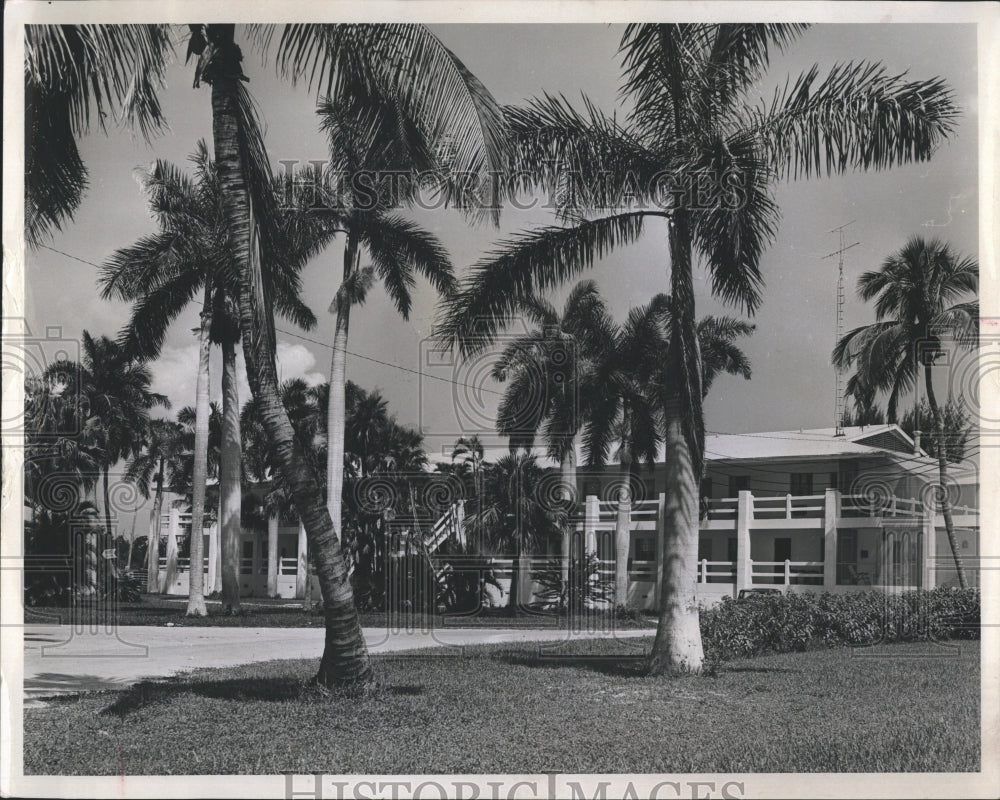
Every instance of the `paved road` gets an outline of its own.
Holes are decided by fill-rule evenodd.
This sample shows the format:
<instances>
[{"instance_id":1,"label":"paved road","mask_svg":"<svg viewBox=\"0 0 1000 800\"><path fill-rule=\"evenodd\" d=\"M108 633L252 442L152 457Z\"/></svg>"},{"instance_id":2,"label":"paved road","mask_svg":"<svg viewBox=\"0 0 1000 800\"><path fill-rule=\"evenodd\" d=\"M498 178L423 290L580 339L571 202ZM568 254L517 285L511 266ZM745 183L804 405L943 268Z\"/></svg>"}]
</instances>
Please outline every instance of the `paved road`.
<instances>
[{"instance_id":1,"label":"paved road","mask_svg":"<svg viewBox=\"0 0 1000 800\"><path fill-rule=\"evenodd\" d=\"M145 679L164 677L197 668L230 666L277 659L320 658L323 646L323 628L215 628L138 626L82 633L64 625L28 625L24 631L24 693L26 706L38 704L43 697L97 689L120 689ZM590 638L650 636L653 629L585 632L484 628L458 628L430 631L388 631L383 628L365 628L364 635L372 654L436 647Z\"/></svg>"}]
</instances>

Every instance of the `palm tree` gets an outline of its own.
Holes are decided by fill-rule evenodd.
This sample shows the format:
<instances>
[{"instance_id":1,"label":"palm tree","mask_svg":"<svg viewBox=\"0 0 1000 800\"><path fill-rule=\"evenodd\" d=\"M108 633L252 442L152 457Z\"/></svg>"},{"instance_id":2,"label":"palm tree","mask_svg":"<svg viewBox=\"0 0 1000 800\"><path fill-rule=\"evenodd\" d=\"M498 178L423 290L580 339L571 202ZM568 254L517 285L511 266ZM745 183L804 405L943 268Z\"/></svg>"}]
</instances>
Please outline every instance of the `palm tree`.
<instances>
[{"instance_id":1,"label":"palm tree","mask_svg":"<svg viewBox=\"0 0 1000 800\"><path fill-rule=\"evenodd\" d=\"M110 116L139 129L146 139L165 123L157 97L173 47L167 25L26 25L25 30L25 234L29 246L36 247L69 220L82 199L87 185L87 171L76 144L90 129L92 116L104 132Z\"/></svg>"},{"instance_id":2,"label":"palm tree","mask_svg":"<svg viewBox=\"0 0 1000 800\"><path fill-rule=\"evenodd\" d=\"M531 551L538 543L561 533L563 513L546 502L537 490L545 473L533 454L521 452L510 452L485 468L483 506L465 518L466 530L479 541L510 555L512 559L511 581L508 599L508 610L513 615L517 615L519 599L518 590L520 581L522 556L525 551Z\"/></svg>"},{"instance_id":3,"label":"palm tree","mask_svg":"<svg viewBox=\"0 0 1000 800\"><path fill-rule=\"evenodd\" d=\"M380 280L402 318L408 319L412 302L410 290L415 284L415 272L425 276L439 293L448 296L456 285L448 253L435 235L388 211L406 198L407 192L380 191L372 204L370 191L350 181L351 189L337 199L336 227L346 235L340 288L329 308L335 316L328 412L327 507L336 526L341 522L344 460L346 405L345 392L347 347L352 306L362 305L373 283ZM437 167L419 130L411 130L412 139L399 136L401 130L414 127L401 117L398 107L379 98L366 98L364 104L354 97L354 103L326 101L320 105L321 129L328 135L331 168L343 175L415 173ZM361 251L366 251L373 265L361 267Z\"/></svg>"},{"instance_id":4,"label":"palm tree","mask_svg":"<svg viewBox=\"0 0 1000 800\"><path fill-rule=\"evenodd\" d=\"M592 387L595 391L585 390L600 353L606 350L612 336L610 318L594 281L581 281L571 290L565 302L561 316L549 302L541 298L525 298L519 310L523 317L539 327L525 335L517 337L508 344L493 367L492 378L509 384L498 408L497 432L508 437L511 447L531 448L539 430L543 432L549 457L560 464L559 501L563 508L562 570L566 578L571 560L571 515L577 504L576 443L593 401L600 397L601 387Z\"/></svg>"},{"instance_id":5,"label":"palm tree","mask_svg":"<svg viewBox=\"0 0 1000 800\"><path fill-rule=\"evenodd\" d=\"M277 216L269 192L271 182L261 129L241 66L242 56L232 24L191 25L187 56L197 56L194 85L209 84L212 91L213 137L224 210L240 280L239 315L242 341L253 392L260 403L261 420L290 486L314 555L323 592L327 627L326 647L316 680L322 684L368 682L372 675L333 521L322 502L316 473L305 460L281 404L275 361L275 337L262 268L261 250L272 233L268 222ZM415 128L447 154L448 179L442 187L447 200L473 207L481 198L476 181L464 180L469 176L489 178L503 168L504 127L500 112L486 89L444 45L423 26L402 24L376 25L294 25L284 25L274 45L274 26L252 26L251 35L265 52L275 45L275 62L282 73L294 80L307 75L310 85L323 87L327 96L336 102L352 97L386 97L398 104ZM491 191L488 200L495 217L499 212L499 191Z\"/></svg>"},{"instance_id":6,"label":"palm tree","mask_svg":"<svg viewBox=\"0 0 1000 800\"><path fill-rule=\"evenodd\" d=\"M80 381L72 388L76 393L75 400L83 414L81 433L84 440L89 442L102 477L104 520L107 532L113 536L109 490L109 469L122 459L138 454L151 409L157 406L170 407L166 397L149 391L152 378L149 368L143 363L130 358L115 342L105 336L95 338L85 329L82 338L82 362L71 370L77 372ZM67 373L66 364L55 364L50 369L53 376Z\"/></svg>"},{"instance_id":7,"label":"palm tree","mask_svg":"<svg viewBox=\"0 0 1000 800\"><path fill-rule=\"evenodd\" d=\"M611 444L617 445L620 473L615 530L616 566L615 593L619 603L627 605L628 578L627 565L631 520L633 462L637 457L650 467L654 464L661 439L663 398L669 393L672 377L664 368L669 343L669 297L661 294L654 297L648 304L632 309L623 325L615 327L593 378L596 387L602 387L599 400L592 409L584 438L585 457L590 465L605 464ZM699 349L702 357L702 400L716 378L722 372L750 379L750 362L734 341L753 332L754 326L739 320L708 315L697 324Z\"/></svg>"},{"instance_id":8,"label":"palm tree","mask_svg":"<svg viewBox=\"0 0 1000 800\"><path fill-rule=\"evenodd\" d=\"M476 265L448 307L437 333L467 354L481 350L516 311L521 298L538 294L588 267L607 252L638 240L650 220L667 220L671 337L668 368L674 377L664 410L667 477L660 620L649 666L653 674L667 670L700 671L703 661L695 593L698 528L698 487L704 464L701 372L694 299L693 266L696 253L710 274L713 294L752 313L761 301L760 255L774 237L778 220L772 185L779 179L888 167L927 160L952 129L957 111L942 79L909 82L876 64L838 64L821 80L816 66L756 106L746 99L765 74L771 53L791 43L806 26L766 24L629 24L622 37L623 95L631 107L624 123L605 115L588 101L582 114L560 98L547 97L506 113L517 151L511 171L519 188L541 185L554 194L561 224L511 238Z\"/></svg>"},{"instance_id":9,"label":"palm tree","mask_svg":"<svg viewBox=\"0 0 1000 800\"><path fill-rule=\"evenodd\" d=\"M218 177L204 141L200 141L189 159L194 166L194 181L169 162L158 160L149 171L139 172L143 189L160 231L114 253L101 270L102 296L134 303L131 317L120 337L125 347L150 359L158 354L171 323L201 291L202 295L195 408L201 412L194 427L201 432L194 466L204 480L204 454L208 407L210 344L220 344L223 355L222 392L226 455L219 481L222 500L221 539L223 612L232 613L239 608L240 459L239 402L236 380L236 346L240 338L235 306L239 295L239 270L233 262L220 203ZM273 223L280 234L268 242L283 244L280 251L270 247L265 254L266 278L273 294L275 311L293 323L308 330L316 324L315 316L299 298L299 272L311 255L333 236L323 224L292 204L283 205ZM189 614L205 616L202 577L194 573L189 595ZM204 511L204 490L196 482L191 524L200 524ZM287 194L278 183L274 190Z\"/></svg>"},{"instance_id":10,"label":"palm tree","mask_svg":"<svg viewBox=\"0 0 1000 800\"><path fill-rule=\"evenodd\" d=\"M126 479L136 485L141 495L148 499L150 495L150 487L155 485L152 523L147 542L147 589L151 594L159 584L158 575L162 509L165 487L171 487L177 484L183 471L181 428L178 423L167 419L152 419L147 427L141 452L129 461L126 468Z\"/></svg>"},{"instance_id":11,"label":"palm tree","mask_svg":"<svg viewBox=\"0 0 1000 800\"><path fill-rule=\"evenodd\" d=\"M470 436L460 436L455 442L451 455L451 462L453 466L458 459L465 470L469 469L471 473L474 494L477 508L482 491L481 478L484 459L484 445L477 433Z\"/></svg>"},{"instance_id":12,"label":"palm tree","mask_svg":"<svg viewBox=\"0 0 1000 800\"><path fill-rule=\"evenodd\" d=\"M855 372L848 384L848 391L870 389L888 393L887 412L890 423L895 421L900 395L916 388L922 367L926 398L934 423L936 455L941 489L938 493L947 536L954 560L960 586L965 589L967 583L954 534L952 514L947 489L947 446L943 415L937 400L932 379L932 366L943 354L942 341L950 336L958 346L971 349L978 344L979 300L961 299L976 295L978 288L978 263L974 258L962 258L941 240L913 237L897 252L889 256L878 270L865 272L858 280L858 295L863 301L875 301L876 323L851 330L838 342L833 354L833 364L841 370L854 366Z\"/></svg>"}]
</instances>

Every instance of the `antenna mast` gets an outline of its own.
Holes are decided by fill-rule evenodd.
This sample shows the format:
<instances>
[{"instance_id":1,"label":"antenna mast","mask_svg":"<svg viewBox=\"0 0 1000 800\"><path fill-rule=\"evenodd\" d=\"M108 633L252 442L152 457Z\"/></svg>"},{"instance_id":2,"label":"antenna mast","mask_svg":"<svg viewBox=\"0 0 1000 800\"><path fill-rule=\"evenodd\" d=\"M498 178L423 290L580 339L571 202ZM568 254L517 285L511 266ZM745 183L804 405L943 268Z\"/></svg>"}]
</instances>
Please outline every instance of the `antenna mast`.
<instances>
[{"instance_id":1,"label":"antenna mast","mask_svg":"<svg viewBox=\"0 0 1000 800\"><path fill-rule=\"evenodd\" d=\"M844 229L854 223L854 220L831 230L830 233L837 233L839 238L839 248L821 258L824 260L838 255L838 272L836 312L835 346L843 336L843 319L845 300L845 289L843 253L859 244L857 241L845 247L844 240ZM843 430L844 398L842 388L843 380L842 369L836 368L835 373L835 436L844 436Z\"/></svg>"}]
</instances>

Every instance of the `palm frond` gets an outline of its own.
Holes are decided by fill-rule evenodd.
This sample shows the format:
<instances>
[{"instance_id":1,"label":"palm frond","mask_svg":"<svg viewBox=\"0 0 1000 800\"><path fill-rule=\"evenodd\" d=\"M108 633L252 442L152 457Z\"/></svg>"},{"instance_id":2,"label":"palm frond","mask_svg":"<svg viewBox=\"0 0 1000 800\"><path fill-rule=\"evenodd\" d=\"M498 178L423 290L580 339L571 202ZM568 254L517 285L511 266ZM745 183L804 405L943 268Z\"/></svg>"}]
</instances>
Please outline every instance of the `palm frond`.
<instances>
[{"instance_id":1,"label":"palm frond","mask_svg":"<svg viewBox=\"0 0 1000 800\"><path fill-rule=\"evenodd\" d=\"M456 344L464 355L481 352L493 339L501 327L509 323L524 301L539 294L591 266L593 262L616 248L639 239L647 212L640 211L581 222L573 227L547 227L502 241L494 251L475 265L457 293L445 301L443 318L435 334L444 345Z\"/></svg>"},{"instance_id":2,"label":"palm frond","mask_svg":"<svg viewBox=\"0 0 1000 800\"><path fill-rule=\"evenodd\" d=\"M772 162L781 178L843 173L849 169L883 169L896 165L926 161L953 130L958 113L951 91L943 79L935 78L923 81L905 81L905 75L890 75L882 65L862 62L836 65L821 81L816 66L776 91L770 103L744 111L750 121L746 131L763 140Z\"/></svg>"}]
</instances>

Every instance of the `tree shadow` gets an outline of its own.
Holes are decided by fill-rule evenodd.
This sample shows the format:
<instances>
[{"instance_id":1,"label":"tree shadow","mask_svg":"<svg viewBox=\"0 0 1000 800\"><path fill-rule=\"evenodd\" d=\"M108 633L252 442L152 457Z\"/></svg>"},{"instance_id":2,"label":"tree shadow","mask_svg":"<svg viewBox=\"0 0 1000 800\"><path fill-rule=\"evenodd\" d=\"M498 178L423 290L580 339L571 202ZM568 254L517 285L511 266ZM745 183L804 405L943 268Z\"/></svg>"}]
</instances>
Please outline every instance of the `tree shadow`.
<instances>
[{"instance_id":1,"label":"tree shadow","mask_svg":"<svg viewBox=\"0 0 1000 800\"><path fill-rule=\"evenodd\" d=\"M541 653L532 654L518 653L506 653L498 655L498 660L511 665L545 669L562 669L566 668L583 670L616 677L643 677L647 675L648 660L646 654L637 654L614 656L600 655Z\"/></svg>"},{"instance_id":2,"label":"tree shadow","mask_svg":"<svg viewBox=\"0 0 1000 800\"><path fill-rule=\"evenodd\" d=\"M123 718L130 714L151 706L167 703L176 697L189 694L212 699L241 702L286 702L308 697L317 699L326 694L340 698L348 698L355 696L349 691L326 693L300 678L287 676L263 678L240 678L212 681L184 681L140 682L120 692L115 702L102 710L99 714ZM379 685L369 693L361 693L356 697L393 695L400 696L415 696L425 693L422 685Z\"/></svg>"}]
</instances>

